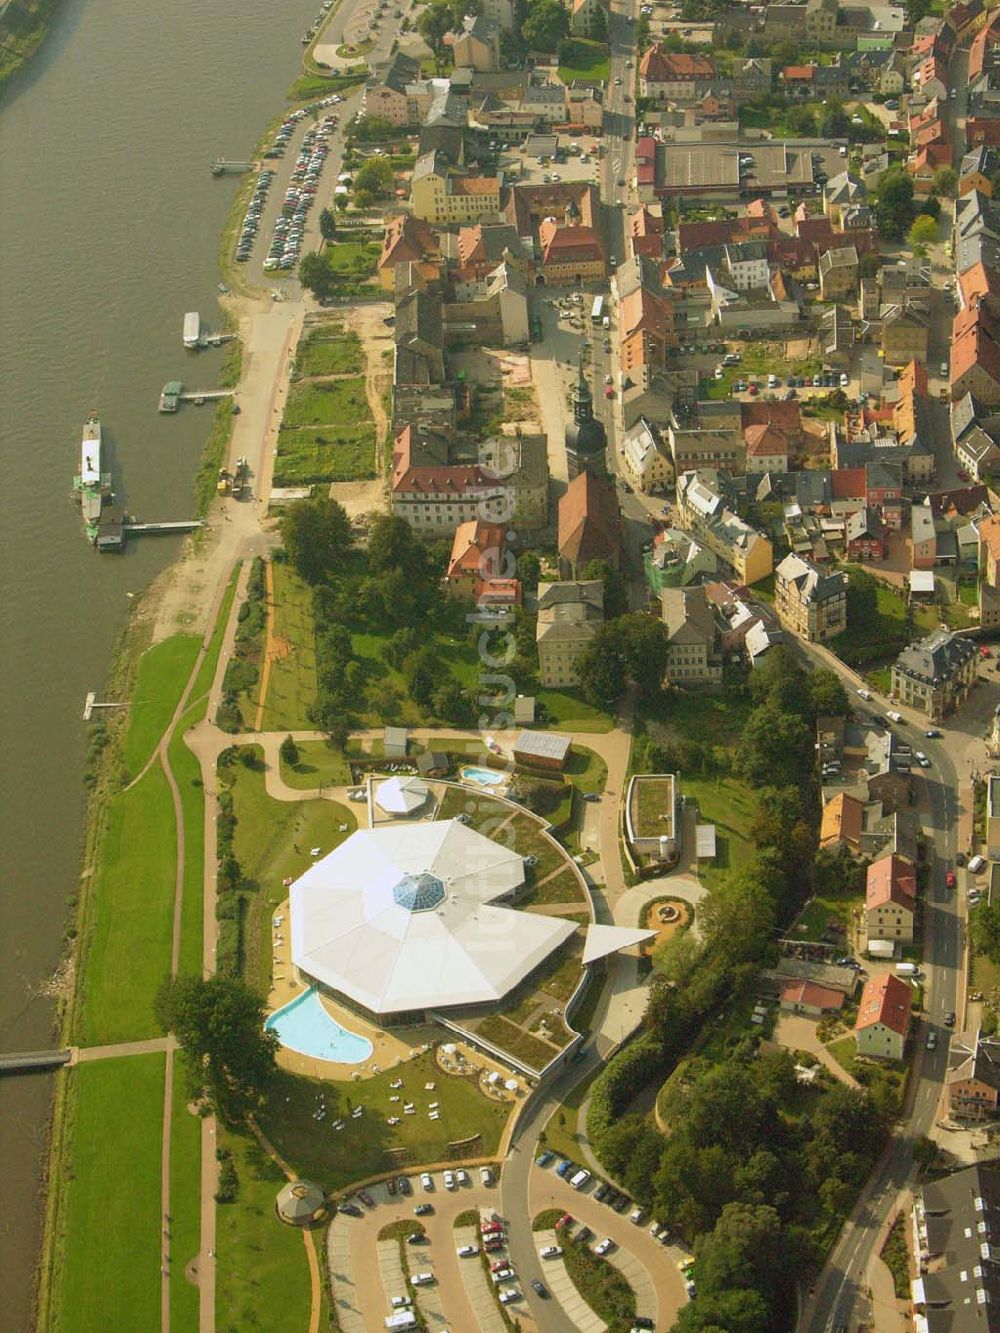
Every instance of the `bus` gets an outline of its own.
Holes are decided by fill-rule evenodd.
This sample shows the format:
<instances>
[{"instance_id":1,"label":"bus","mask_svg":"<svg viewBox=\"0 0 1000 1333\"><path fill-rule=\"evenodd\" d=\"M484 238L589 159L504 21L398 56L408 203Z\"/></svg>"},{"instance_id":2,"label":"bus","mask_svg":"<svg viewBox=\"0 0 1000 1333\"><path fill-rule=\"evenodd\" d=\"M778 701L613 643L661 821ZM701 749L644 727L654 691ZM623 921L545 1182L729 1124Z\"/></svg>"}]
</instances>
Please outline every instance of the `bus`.
<instances>
[{"instance_id":1,"label":"bus","mask_svg":"<svg viewBox=\"0 0 1000 1333\"><path fill-rule=\"evenodd\" d=\"M591 321L594 326L598 326L602 324L604 313L605 301L603 296L599 296L594 299L591 314Z\"/></svg>"}]
</instances>

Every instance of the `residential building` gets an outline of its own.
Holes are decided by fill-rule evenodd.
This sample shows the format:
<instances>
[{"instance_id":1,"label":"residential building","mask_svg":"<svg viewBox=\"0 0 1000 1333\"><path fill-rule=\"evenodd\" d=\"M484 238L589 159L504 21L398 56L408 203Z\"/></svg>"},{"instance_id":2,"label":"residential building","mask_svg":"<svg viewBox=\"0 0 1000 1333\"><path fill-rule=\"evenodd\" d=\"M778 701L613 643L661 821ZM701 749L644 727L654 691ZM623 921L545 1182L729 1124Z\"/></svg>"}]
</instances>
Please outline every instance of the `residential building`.
<instances>
[{"instance_id":1,"label":"residential building","mask_svg":"<svg viewBox=\"0 0 1000 1333\"><path fill-rule=\"evenodd\" d=\"M978 653L975 644L967 639L946 631L936 631L919 642L903 649L892 668L891 696L936 721L955 710L965 698L975 681Z\"/></svg>"},{"instance_id":2,"label":"residential building","mask_svg":"<svg viewBox=\"0 0 1000 1333\"><path fill-rule=\"evenodd\" d=\"M790 446L787 435L777 426L769 423L762 423L745 428L744 439L746 450L746 470L747 474L784 473L788 471Z\"/></svg>"},{"instance_id":3,"label":"residential building","mask_svg":"<svg viewBox=\"0 0 1000 1333\"><path fill-rule=\"evenodd\" d=\"M514 525L521 532L543 529L548 521L548 484L547 441L545 435L513 434L470 445L460 445L452 435L418 425L406 425L395 436L391 480L392 512L404 518L417 534L430 540L451 539L460 524L480 517Z\"/></svg>"},{"instance_id":4,"label":"residential building","mask_svg":"<svg viewBox=\"0 0 1000 1333\"><path fill-rule=\"evenodd\" d=\"M736 476L746 471L746 444L738 429L681 429L671 425L666 432L676 475L702 468L724 470Z\"/></svg>"},{"instance_id":5,"label":"residential building","mask_svg":"<svg viewBox=\"0 0 1000 1333\"><path fill-rule=\"evenodd\" d=\"M613 484L607 478L583 471L573 479L559 500L557 541L560 572L565 579L577 579L586 565L594 559L603 559L617 565L621 546L621 518Z\"/></svg>"},{"instance_id":6,"label":"residential building","mask_svg":"<svg viewBox=\"0 0 1000 1333\"><path fill-rule=\"evenodd\" d=\"M915 1194L910 1229L914 1247L913 1259L918 1276L910 1283L914 1327L926 1333L958 1333L968 1328L994 1333L1000 1328L1000 1277L993 1259L1000 1244L1000 1170L994 1162L981 1162L924 1184Z\"/></svg>"},{"instance_id":7,"label":"residential building","mask_svg":"<svg viewBox=\"0 0 1000 1333\"><path fill-rule=\"evenodd\" d=\"M704 577L714 576L718 569L717 557L707 547L693 539L689 534L678 529L665 529L655 534L651 549L646 552L644 559L646 583L652 594L658 598L666 586L686 587Z\"/></svg>"},{"instance_id":8,"label":"residential building","mask_svg":"<svg viewBox=\"0 0 1000 1333\"><path fill-rule=\"evenodd\" d=\"M905 303L883 305L880 310L881 331L880 344L884 363L894 366L905 365L915 360L923 364L927 358L930 322L930 313L926 302L913 300Z\"/></svg>"},{"instance_id":9,"label":"residential building","mask_svg":"<svg viewBox=\"0 0 1000 1333\"><path fill-rule=\"evenodd\" d=\"M500 51L500 24L482 15L464 17L460 30L454 34L452 51L455 67L487 72L499 69Z\"/></svg>"},{"instance_id":10,"label":"residential building","mask_svg":"<svg viewBox=\"0 0 1000 1333\"><path fill-rule=\"evenodd\" d=\"M571 0L570 31L573 36L601 40L607 39L607 16L602 0Z\"/></svg>"},{"instance_id":11,"label":"residential building","mask_svg":"<svg viewBox=\"0 0 1000 1333\"><path fill-rule=\"evenodd\" d=\"M443 152L436 150L424 154L416 160L411 181L411 208L415 217L438 224L454 224L496 220L500 208L500 187L498 178L465 173L461 168L452 166Z\"/></svg>"},{"instance_id":12,"label":"residential building","mask_svg":"<svg viewBox=\"0 0 1000 1333\"><path fill-rule=\"evenodd\" d=\"M974 1034L961 1034L953 1037L948 1051L949 1067L945 1080L950 1114L957 1120L979 1122L995 1118L1000 1108L1000 1040L978 1031Z\"/></svg>"},{"instance_id":13,"label":"residential building","mask_svg":"<svg viewBox=\"0 0 1000 1333\"><path fill-rule=\"evenodd\" d=\"M578 286L603 279L606 272L606 260L603 246L596 228L579 224L565 225L555 218L546 218L539 224L540 269L543 280L547 285L564 286L569 285Z\"/></svg>"},{"instance_id":14,"label":"residential building","mask_svg":"<svg viewBox=\"0 0 1000 1333\"><path fill-rule=\"evenodd\" d=\"M417 289L410 292L396 303L394 333L395 357L394 378L396 383L407 384L440 385L444 382L445 372L442 303L440 293Z\"/></svg>"},{"instance_id":15,"label":"residential building","mask_svg":"<svg viewBox=\"0 0 1000 1333\"><path fill-rule=\"evenodd\" d=\"M674 469L667 449L658 428L643 416L638 421L626 430L623 439L623 462L626 473L636 489L648 494L665 488L673 482Z\"/></svg>"},{"instance_id":16,"label":"residential building","mask_svg":"<svg viewBox=\"0 0 1000 1333\"><path fill-rule=\"evenodd\" d=\"M577 660L591 645L604 620L604 587L600 579L582 582L563 582L541 583L538 590L538 610L536 636L540 684L546 688L575 688L579 683Z\"/></svg>"},{"instance_id":17,"label":"residential building","mask_svg":"<svg viewBox=\"0 0 1000 1333\"><path fill-rule=\"evenodd\" d=\"M394 127L400 127L415 123L410 99L407 90L420 76L419 61L398 51L388 61L376 65L365 85L362 95L361 112L366 117L375 117L386 120Z\"/></svg>"},{"instance_id":18,"label":"residential building","mask_svg":"<svg viewBox=\"0 0 1000 1333\"><path fill-rule=\"evenodd\" d=\"M455 531L451 553L443 583L446 595L460 600L471 601L506 599L512 596L512 600L519 601L519 585L515 590L508 586L488 588L483 585L518 585L518 580L506 577L505 549L506 545L506 529L503 524L474 519L460 524Z\"/></svg>"},{"instance_id":19,"label":"residential building","mask_svg":"<svg viewBox=\"0 0 1000 1333\"><path fill-rule=\"evenodd\" d=\"M402 214L390 220L387 224L377 268L379 285L386 291L393 292L396 286L396 267L400 264L427 264L439 265L442 259L439 235L430 224L414 217L410 214Z\"/></svg>"},{"instance_id":20,"label":"residential building","mask_svg":"<svg viewBox=\"0 0 1000 1333\"><path fill-rule=\"evenodd\" d=\"M853 245L827 249L819 258L819 277L821 297L824 301L843 299L855 293L858 285L859 263L857 248Z\"/></svg>"},{"instance_id":21,"label":"residential building","mask_svg":"<svg viewBox=\"0 0 1000 1333\"><path fill-rule=\"evenodd\" d=\"M950 367L951 394L953 399L968 393L985 405L1000 406L1000 321L989 312L984 302L956 314L953 324Z\"/></svg>"},{"instance_id":22,"label":"residential building","mask_svg":"<svg viewBox=\"0 0 1000 1333\"><path fill-rule=\"evenodd\" d=\"M937 562L937 533L933 512L927 504L912 505L910 513L911 526L910 537L911 567L915 570L932 570Z\"/></svg>"},{"instance_id":23,"label":"residential building","mask_svg":"<svg viewBox=\"0 0 1000 1333\"><path fill-rule=\"evenodd\" d=\"M881 857L870 864L866 873L866 931L868 941L883 940L904 945L913 943L917 888L915 866L905 858L895 854L890 854Z\"/></svg>"},{"instance_id":24,"label":"residential building","mask_svg":"<svg viewBox=\"0 0 1000 1333\"><path fill-rule=\"evenodd\" d=\"M678 344L674 329L673 302L665 296L651 291L644 285L640 285L619 300L618 319L622 374L628 376L648 365L655 370L666 368L669 352Z\"/></svg>"},{"instance_id":25,"label":"residential building","mask_svg":"<svg viewBox=\"0 0 1000 1333\"><path fill-rule=\"evenodd\" d=\"M680 475L677 482L677 503L682 522L715 554L734 570L740 582L748 586L768 576L773 571L773 551L771 543L765 535L753 528L727 507L718 491L699 472L691 471Z\"/></svg>"},{"instance_id":26,"label":"residential building","mask_svg":"<svg viewBox=\"0 0 1000 1333\"><path fill-rule=\"evenodd\" d=\"M800 1014L814 1018L819 1018L828 1013L837 1013L843 1006L845 995L841 990L823 986L817 983L803 980L789 980L782 983L780 995L780 1007L782 1011Z\"/></svg>"},{"instance_id":27,"label":"residential building","mask_svg":"<svg viewBox=\"0 0 1000 1333\"><path fill-rule=\"evenodd\" d=\"M959 169L959 195L963 196L978 190L988 198L993 197L993 181L1000 168L1000 155L990 146L980 145L969 152L962 158Z\"/></svg>"},{"instance_id":28,"label":"residential building","mask_svg":"<svg viewBox=\"0 0 1000 1333\"><path fill-rule=\"evenodd\" d=\"M1000 588L1000 515L991 515L979 522L978 531L980 545L978 566L981 579L994 588Z\"/></svg>"},{"instance_id":29,"label":"residential building","mask_svg":"<svg viewBox=\"0 0 1000 1333\"><path fill-rule=\"evenodd\" d=\"M853 562L880 561L885 560L887 554L886 527L878 510L869 506L865 506L848 515L845 525L845 547L847 558Z\"/></svg>"},{"instance_id":30,"label":"residential building","mask_svg":"<svg viewBox=\"0 0 1000 1333\"><path fill-rule=\"evenodd\" d=\"M669 52L656 43L645 52L639 64L639 95L656 101L693 102L706 85L716 79L716 67L713 59L706 55Z\"/></svg>"},{"instance_id":31,"label":"residential building","mask_svg":"<svg viewBox=\"0 0 1000 1333\"><path fill-rule=\"evenodd\" d=\"M991 860L1000 860L1000 777L992 773L987 780L986 840L986 855ZM995 713L994 718L1000 716Z\"/></svg>"},{"instance_id":32,"label":"residential building","mask_svg":"<svg viewBox=\"0 0 1000 1333\"><path fill-rule=\"evenodd\" d=\"M827 573L797 555L789 554L775 568L775 607L778 618L783 627L812 643L825 641L842 632L847 627L847 576L843 572Z\"/></svg>"},{"instance_id":33,"label":"residential building","mask_svg":"<svg viewBox=\"0 0 1000 1333\"><path fill-rule=\"evenodd\" d=\"M858 854L861 849L861 842L864 825L864 803L858 798L846 792L838 792L823 804L819 843L820 848L835 851L845 847L851 854Z\"/></svg>"},{"instance_id":34,"label":"residential building","mask_svg":"<svg viewBox=\"0 0 1000 1333\"><path fill-rule=\"evenodd\" d=\"M719 650L721 633L714 609L703 585L689 588L665 587L661 594L662 619L668 633L668 644L665 683L681 686L719 684L722 678L722 658Z\"/></svg>"},{"instance_id":35,"label":"residential building","mask_svg":"<svg viewBox=\"0 0 1000 1333\"><path fill-rule=\"evenodd\" d=\"M856 1054L878 1059L902 1061L909 1024L912 1004L912 991L909 985L898 977L890 973L871 977L865 984L860 1001L855 1027Z\"/></svg>"}]
</instances>

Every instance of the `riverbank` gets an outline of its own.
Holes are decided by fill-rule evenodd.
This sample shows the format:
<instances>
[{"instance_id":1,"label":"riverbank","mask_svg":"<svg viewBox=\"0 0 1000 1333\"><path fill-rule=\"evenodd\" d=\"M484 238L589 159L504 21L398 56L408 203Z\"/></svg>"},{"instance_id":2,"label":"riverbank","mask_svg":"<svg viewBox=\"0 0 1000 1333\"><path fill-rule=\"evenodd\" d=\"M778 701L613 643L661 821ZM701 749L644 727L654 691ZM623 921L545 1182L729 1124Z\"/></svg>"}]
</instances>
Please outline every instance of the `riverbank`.
<instances>
[{"instance_id":1,"label":"riverbank","mask_svg":"<svg viewBox=\"0 0 1000 1333\"><path fill-rule=\"evenodd\" d=\"M42 44L62 4L62 0L10 0L0 19L0 90L34 55Z\"/></svg>"}]
</instances>

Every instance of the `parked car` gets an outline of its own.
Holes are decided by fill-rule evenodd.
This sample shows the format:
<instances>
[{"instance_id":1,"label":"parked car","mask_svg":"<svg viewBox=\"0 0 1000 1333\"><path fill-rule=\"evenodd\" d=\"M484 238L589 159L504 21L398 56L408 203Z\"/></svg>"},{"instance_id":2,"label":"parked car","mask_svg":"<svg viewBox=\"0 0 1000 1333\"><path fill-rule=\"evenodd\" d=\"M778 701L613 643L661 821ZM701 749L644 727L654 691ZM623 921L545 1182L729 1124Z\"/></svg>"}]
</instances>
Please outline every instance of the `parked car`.
<instances>
[{"instance_id":1,"label":"parked car","mask_svg":"<svg viewBox=\"0 0 1000 1333\"><path fill-rule=\"evenodd\" d=\"M548 1299L548 1290L540 1280L536 1278L531 1279L532 1288L538 1296L544 1299Z\"/></svg>"},{"instance_id":2,"label":"parked car","mask_svg":"<svg viewBox=\"0 0 1000 1333\"><path fill-rule=\"evenodd\" d=\"M424 1202L414 1206L414 1212L415 1216L425 1216L433 1213L434 1209L432 1204Z\"/></svg>"},{"instance_id":3,"label":"parked car","mask_svg":"<svg viewBox=\"0 0 1000 1333\"><path fill-rule=\"evenodd\" d=\"M954 871L950 870L946 872L945 882L948 889L954 889L957 883L957 879Z\"/></svg>"},{"instance_id":4,"label":"parked car","mask_svg":"<svg viewBox=\"0 0 1000 1333\"><path fill-rule=\"evenodd\" d=\"M422 1172L420 1178L422 1187L425 1191L430 1192L434 1190L434 1183L431 1174L427 1172Z\"/></svg>"},{"instance_id":5,"label":"parked car","mask_svg":"<svg viewBox=\"0 0 1000 1333\"><path fill-rule=\"evenodd\" d=\"M458 1257L469 1257L479 1254L479 1249L478 1245L472 1244L464 1244L456 1248Z\"/></svg>"},{"instance_id":6,"label":"parked car","mask_svg":"<svg viewBox=\"0 0 1000 1333\"><path fill-rule=\"evenodd\" d=\"M362 1189L357 1191L358 1196L365 1205L370 1208L375 1207L375 1202L372 1196L367 1191Z\"/></svg>"},{"instance_id":7,"label":"parked car","mask_svg":"<svg viewBox=\"0 0 1000 1333\"><path fill-rule=\"evenodd\" d=\"M594 1253L600 1256L606 1255L615 1249L615 1243L610 1237L606 1237L594 1246Z\"/></svg>"},{"instance_id":8,"label":"parked car","mask_svg":"<svg viewBox=\"0 0 1000 1333\"><path fill-rule=\"evenodd\" d=\"M563 1252L562 1247L557 1245L547 1245L539 1249L539 1257L543 1259L547 1259L559 1257Z\"/></svg>"}]
</instances>

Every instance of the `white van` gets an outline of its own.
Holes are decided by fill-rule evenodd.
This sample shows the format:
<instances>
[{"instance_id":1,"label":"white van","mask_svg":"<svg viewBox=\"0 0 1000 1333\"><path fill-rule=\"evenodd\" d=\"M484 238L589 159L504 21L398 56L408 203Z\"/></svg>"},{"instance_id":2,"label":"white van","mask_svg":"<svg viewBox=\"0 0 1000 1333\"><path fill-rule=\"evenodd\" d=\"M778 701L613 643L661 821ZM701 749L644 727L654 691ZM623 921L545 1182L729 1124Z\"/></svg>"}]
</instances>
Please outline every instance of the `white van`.
<instances>
[{"instance_id":1,"label":"white van","mask_svg":"<svg viewBox=\"0 0 1000 1333\"><path fill-rule=\"evenodd\" d=\"M591 1173L586 1170L580 1170L573 1175L569 1182L573 1188L578 1190L582 1189L591 1178Z\"/></svg>"},{"instance_id":2,"label":"white van","mask_svg":"<svg viewBox=\"0 0 1000 1333\"><path fill-rule=\"evenodd\" d=\"M410 1278L411 1285L416 1286L428 1285L434 1283L435 1279L433 1273L428 1271L415 1274Z\"/></svg>"},{"instance_id":3,"label":"white van","mask_svg":"<svg viewBox=\"0 0 1000 1333\"><path fill-rule=\"evenodd\" d=\"M967 869L970 873L977 874L981 872L986 867L986 859L980 855L975 855L967 862Z\"/></svg>"},{"instance_id":4,"label":"white van","mask_svg":"<svg viewBox=\"0 0 1000 1333\"><path fill-rule=\"evenodd\" d=\"M896 723L902 723L904 720L902 714L897 711L889 710L886 715L889 720Z\"/></svg>"},{"instance_id":5,"label":"white van","mask_svg":"<svg viewBox=\"0 0 1000 1333\"><path fill-rule=\"evenodd\" d=\"M897 975L905 977L918 977L919 971L917 965L911 962L904 962L896 965L894 969Z\"/></svg>"}]
</instances>

